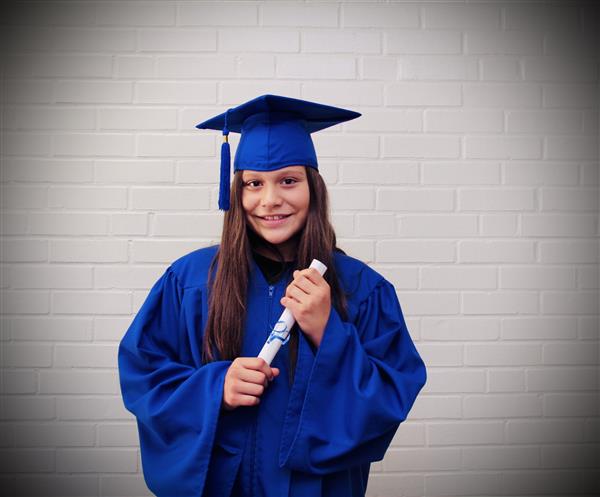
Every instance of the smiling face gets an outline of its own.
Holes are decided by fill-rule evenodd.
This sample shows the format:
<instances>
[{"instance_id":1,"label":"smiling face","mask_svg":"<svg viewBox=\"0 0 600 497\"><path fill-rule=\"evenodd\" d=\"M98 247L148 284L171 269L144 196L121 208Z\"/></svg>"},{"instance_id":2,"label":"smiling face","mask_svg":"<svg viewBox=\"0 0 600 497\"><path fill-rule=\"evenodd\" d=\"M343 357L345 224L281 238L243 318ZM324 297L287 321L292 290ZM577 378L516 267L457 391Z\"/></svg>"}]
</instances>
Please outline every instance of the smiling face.
<instances>
[{"instance_id":1,"label":"smiling face","mask_svg":"<svg viewBox=\"0 0 600 497\"><path fill-rule=\"evenodd\" d=\"M248 224L255 233L270 243L276 245L286 260L294 259L295 243L292 237L303 228L306 221L309 208L310 194L306 171L304 166L290 166L274 171L260 171L244 170L242 177L243 184L242 191L242 203Z\"/></svg>"}]
</instances>

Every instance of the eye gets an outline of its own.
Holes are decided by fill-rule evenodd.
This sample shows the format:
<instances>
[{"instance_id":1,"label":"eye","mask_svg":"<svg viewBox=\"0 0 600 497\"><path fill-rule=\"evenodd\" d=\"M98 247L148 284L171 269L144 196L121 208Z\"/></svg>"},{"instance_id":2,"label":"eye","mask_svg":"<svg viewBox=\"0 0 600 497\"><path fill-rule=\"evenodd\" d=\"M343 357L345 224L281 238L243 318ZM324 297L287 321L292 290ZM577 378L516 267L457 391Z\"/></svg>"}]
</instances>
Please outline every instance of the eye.
<instances>
[{"instance_id":1,"label":"eye","mask_svg":"<svg viewBox=\"0 0 600 497\"><path fill-rule=\"evenodd\" d=\"M297 180L294 178L285 178L282 180L283 184L287 185L291 185L297 183Z\"/></svg>"},{"instance_id":2,"label":"eye","mask_svg":"<svg viewBox=\"0 0 600 497\"><path fill-rule=\"evenodd\" d=\"M251 181L246 181L244 184L245 187L254 188L256 188L261 185L259 180L249 180Z\"/></svg>"}]
</instances>

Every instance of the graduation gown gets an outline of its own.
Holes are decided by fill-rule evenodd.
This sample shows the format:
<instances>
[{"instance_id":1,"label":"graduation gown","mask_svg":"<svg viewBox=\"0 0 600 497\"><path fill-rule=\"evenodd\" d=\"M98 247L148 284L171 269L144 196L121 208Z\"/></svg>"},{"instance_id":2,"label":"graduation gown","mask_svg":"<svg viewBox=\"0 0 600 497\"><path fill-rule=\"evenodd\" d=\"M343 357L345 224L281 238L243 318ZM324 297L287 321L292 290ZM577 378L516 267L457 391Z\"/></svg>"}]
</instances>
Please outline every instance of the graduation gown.
<instances>
[{"instance_id":1,"label":"graduation gown","mask_svg":"<svg viewBox=\"0 0 600 497\"><path fill-rule=\"evenodd\" d=\"M284 344L271 365L281 372L266 389L258 406L221 410L225 374L232 361L222 360L201 364L202 340L208 312L207 272L218 246L195 251L175 261L156 282L120 343L118 356L121 389L125 407L137 417L144 478L151 491L159 497L220 497L239 496L274 497L364 496L371 462L382 459L398 427L406 417L426 378L425 368L408 333L394 287L377 272L355 259L336 252L334 263L348 302L348 319L344 322L333 306L319 348L315 348L300 332L294 381L289 384L289 346ZM270 285L254 261L249 278L246 323L242 356L256 357L283 309L279 301L290 279L285 277Z\"/></svg>"}]
</instances>

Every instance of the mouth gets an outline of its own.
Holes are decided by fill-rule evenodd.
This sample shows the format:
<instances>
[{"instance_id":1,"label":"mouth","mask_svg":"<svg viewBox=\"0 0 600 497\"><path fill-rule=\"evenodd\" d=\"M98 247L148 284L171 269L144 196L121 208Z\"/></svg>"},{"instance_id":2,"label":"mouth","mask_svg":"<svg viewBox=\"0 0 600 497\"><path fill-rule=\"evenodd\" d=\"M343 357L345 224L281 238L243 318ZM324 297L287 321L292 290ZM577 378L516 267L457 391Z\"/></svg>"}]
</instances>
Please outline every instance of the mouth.
<instances>
[{"instance_id":1,"label":"mouth","mask_svg":"<svg viewBox=\"0 0 600 497\"><path fill-rule=\"evenodd\" d=\"M268 227L276 227L285 223L287 219L292 215L290 214L280 214L278 215L258 216L262 224Z\"/></svg>"}]
</instances>

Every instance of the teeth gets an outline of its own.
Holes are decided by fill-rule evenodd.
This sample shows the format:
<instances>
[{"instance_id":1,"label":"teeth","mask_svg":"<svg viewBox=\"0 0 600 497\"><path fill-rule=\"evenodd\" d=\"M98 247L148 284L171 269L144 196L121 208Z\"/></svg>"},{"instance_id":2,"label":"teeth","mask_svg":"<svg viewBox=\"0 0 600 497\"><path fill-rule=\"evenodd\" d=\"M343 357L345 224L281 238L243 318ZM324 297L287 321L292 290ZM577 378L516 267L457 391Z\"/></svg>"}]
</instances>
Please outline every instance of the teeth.
<instances>
[{"instance_id":1,"label":"teeth","mask_svg":"<svg viewBox=\"0 0 600 497\"><path fill-rule=\"evenodd\" d=\"M264 219L269 220L279 220L284 218L288 216L264 216Z\"/></svg>"}]
</instances>

